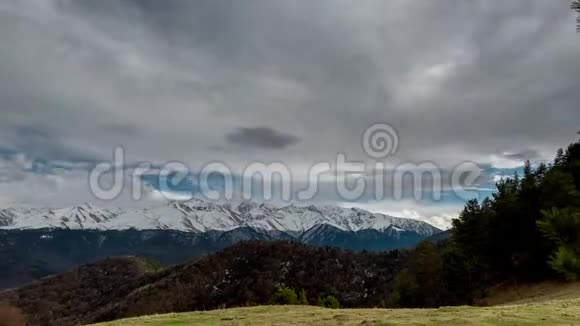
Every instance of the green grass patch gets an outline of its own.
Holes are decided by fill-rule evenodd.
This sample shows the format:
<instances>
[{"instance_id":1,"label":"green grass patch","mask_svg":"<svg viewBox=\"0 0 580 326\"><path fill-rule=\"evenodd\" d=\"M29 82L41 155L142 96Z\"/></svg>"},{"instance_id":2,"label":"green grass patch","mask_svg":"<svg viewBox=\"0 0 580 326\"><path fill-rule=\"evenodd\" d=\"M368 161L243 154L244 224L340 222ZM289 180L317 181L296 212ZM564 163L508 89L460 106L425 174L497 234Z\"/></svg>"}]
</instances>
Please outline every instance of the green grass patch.
<instances>
[{"instance_id":1,"label":"green grass patch","mask_svg":"<svg viewBox=\"0 0 580 326\"><path fill-rule=\"evenodd\" d=\"M437 309L328 309L311 306L266 306L247 308L236 308L202 312L160 315L129 319L104 324L100 326L143 325L153 326L160 325L297 325L314 325L318 326L331 325L461 325L576 325L580 320L580 299L566 299L517 305L489 307L448 307Z\"/></svg>"}]
</instances>

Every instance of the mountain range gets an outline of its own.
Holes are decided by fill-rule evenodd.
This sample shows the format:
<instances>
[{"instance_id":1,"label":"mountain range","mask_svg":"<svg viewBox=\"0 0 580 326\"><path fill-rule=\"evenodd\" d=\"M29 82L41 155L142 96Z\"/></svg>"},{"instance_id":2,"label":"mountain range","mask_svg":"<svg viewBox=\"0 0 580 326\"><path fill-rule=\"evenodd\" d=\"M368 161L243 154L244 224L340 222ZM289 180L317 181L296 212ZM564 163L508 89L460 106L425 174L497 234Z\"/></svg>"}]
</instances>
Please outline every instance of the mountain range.
<instances>
[{"instance_id":1,"label":"mountain range","mask_svg":"<svg viewBox=\"0 0 580 326\"><path fill-rule=\"evenodd\" d=\"M64 229L87 230L170 230L199 233L211 231L229 231L239 228L249 228L262 232L277 231L298 237L322 226L328 226L342 231L353 232L368 230L400 232L408 231L427 237L442 231L426 223L411 219L399 218L355 208L345 208L334 206L301 206L291 205L282 207L246 201L234 206L230 204L222 204L196 199L186 201L173 201L150 207L131 210L102 208L86 203L82 205L58 209L46 208L17 207L0 209L0 229Z\"/></svg>"},{"instance_id":2,"label":"mountain range","mask_svg":"<svg viewBox=\"0 0 580 326\"><path fill-rule=\"evenodd\" d=\"M345 208L333 206L302 206L290 205L282 207L246 201L238 204L218 203L195 199L187 201L170 201L146 208L133 209L103 208L88 204L65 208L12 207L0 209L0 289L20 285L42 277L66 271L76 266L112 256L134 255L154 260L165 266L182 263L196 257L217 251L245 240L300 242L311 245L336 247L358 251L380 251L411 247L420 241L440 234L441 230L425 222L373 213L357 208Z\"/></svg>"}]
</instances>

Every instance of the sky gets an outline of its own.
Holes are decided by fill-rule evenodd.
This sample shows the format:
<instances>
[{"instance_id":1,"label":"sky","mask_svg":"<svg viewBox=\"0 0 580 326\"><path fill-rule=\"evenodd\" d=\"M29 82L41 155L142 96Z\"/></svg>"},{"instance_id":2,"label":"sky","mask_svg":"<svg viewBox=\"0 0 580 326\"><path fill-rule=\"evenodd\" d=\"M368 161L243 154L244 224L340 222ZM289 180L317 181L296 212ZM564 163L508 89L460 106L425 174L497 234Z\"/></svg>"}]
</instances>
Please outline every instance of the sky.
<instances>
[{"instance_id":1,"label":"sky","mask_svg":"<svg viewBox=\"0 0 580 326\"><path fill-rule=\"evenodd\" d=\"M189 167L188 177L196 176L210 162L222 162L238 177L249 164L281 162L291 171L293 185L303 184L312 166L320 162L334 162L339 154L373 169L376 159L364 152L360 138L368 127L381 122L396 129L397 151L382 160L387 171L405 163L433 162L446 175L463 162L471 162L482 168L474 196L491 195L495 179L516 172L524 160L539 162L552 159L556 150L577 139L580 95L580 34L576 34L575 15L567 0L456 1L446 0L288 1L276 0L228 1L132 0L112 1L66 0L3 0L0 4L0 154L0 205L30 204L57 207L95 201L87 183L89 171L100 162L111 161L115 147L124 148L126 171L139 162L150 162L155 166L178 161ZM319 192L307 201L331 203L421 219L445 227L458 212L467 198L448 194L451 185L447 185L443 200L372 199L372 188L355 200L345 200L329 189L337 176L323 178ZM194 188L160 189L152 176L143 179L152 201L163 191L177 192Z\"/></svg>"}]
</instances>

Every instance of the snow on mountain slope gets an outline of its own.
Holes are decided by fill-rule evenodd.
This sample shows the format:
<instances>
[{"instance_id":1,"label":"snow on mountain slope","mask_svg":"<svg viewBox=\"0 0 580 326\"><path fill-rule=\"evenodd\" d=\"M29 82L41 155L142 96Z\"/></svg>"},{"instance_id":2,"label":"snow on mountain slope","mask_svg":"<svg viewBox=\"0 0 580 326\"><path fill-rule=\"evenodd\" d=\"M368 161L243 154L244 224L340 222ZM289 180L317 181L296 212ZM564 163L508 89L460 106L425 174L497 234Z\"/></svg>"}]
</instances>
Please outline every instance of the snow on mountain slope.
<instances>
[{"instance_id":1,"label":"snow on mountain slope","mask_svg":"<svg viewBox=\"0 0 580 326\"><path fill-rule=\"evenodd\" d=\"M13 208L8 208L6 209L1 209L0 212L0 227L7 226L8 226L14 223L14 220L17 216L17 214Z\"/></svg>"},{"instance_id":2,"label":"snow on mountain slope","mask_svg":"<svg viewBox=\"0 0 580 326\"><path fill-rule=\"evenodd\" d=\"M59 209L21 208L10 208L1 211L9 211L13 213L12 222L3 228L33 229L44 228L59 228L82 229L109 229L108 222L116 218L121 212L121 210L112 210L95 207L88 204Z\"/></svg>"},{"instance_id":3,"label":"snow on mountain slope","mask_svg":"<svg viewBox=\"0 0 580 326\"><path fill-rule=\"evenodd\" d=\"M344 231L358 231L372 229L380 231L390 230L411 231L426 237L440 232L440 230L424 222L378 214L355 208L344 208L332 206L301 206L291 205L279 208L271 205L252 202L243 202L234 208L229 204L221 204L195 199L187 201L173 201L149 208L134 210L106 209L87 204L62 209L16 208L0 209L0 229L26 229L53 228L119 230L134 228L142 230L167 229L191 232L228 231L243 227L247 227L258 230L277 231L299 234L318 226L328 225Z\"/></svg>"}]
</instances>

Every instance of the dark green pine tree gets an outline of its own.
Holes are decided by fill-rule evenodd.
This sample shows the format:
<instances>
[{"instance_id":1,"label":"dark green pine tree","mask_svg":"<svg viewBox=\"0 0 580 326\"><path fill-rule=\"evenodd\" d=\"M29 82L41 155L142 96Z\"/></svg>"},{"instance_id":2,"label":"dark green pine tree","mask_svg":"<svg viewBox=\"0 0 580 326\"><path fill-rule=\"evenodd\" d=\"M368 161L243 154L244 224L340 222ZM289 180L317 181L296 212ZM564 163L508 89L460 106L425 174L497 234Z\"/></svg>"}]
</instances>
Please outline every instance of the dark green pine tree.
<instances>
[{"instance_id":1,"label":"dark green pine tree","mask_svg":"<svg viewBox=\"0 0 580 326\"><path fill-rule=\"evenodd\" d=\"M555 249L547 262L557 272L565 277L566 279L575 281L580 279L580 210L568 207L561 209L555 208L544 211L544 219L538 222L538 228L542 231L546 238L554 244Z\"/></svg>"}]
</instances>

